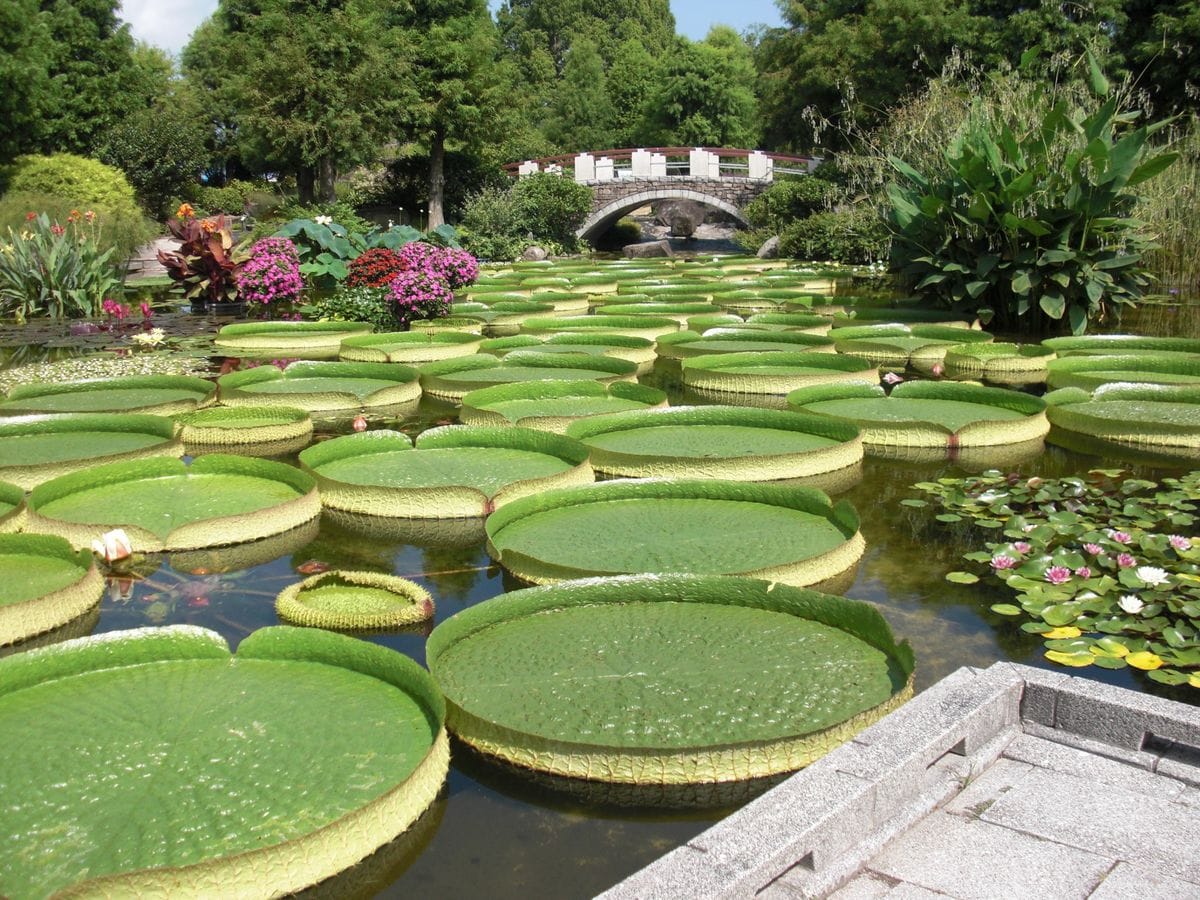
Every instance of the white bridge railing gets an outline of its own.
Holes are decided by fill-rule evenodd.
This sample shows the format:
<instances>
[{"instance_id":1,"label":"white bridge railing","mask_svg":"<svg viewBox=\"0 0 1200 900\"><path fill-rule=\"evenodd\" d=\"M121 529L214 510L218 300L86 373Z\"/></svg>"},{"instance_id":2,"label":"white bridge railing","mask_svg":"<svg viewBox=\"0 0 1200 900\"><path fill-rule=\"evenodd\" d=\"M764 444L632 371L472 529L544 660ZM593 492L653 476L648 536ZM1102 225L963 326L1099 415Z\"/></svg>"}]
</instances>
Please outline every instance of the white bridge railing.
<instances>
[{"instance_id":1,"label":"white bridge railing","mask_svg":"<svg viewBox=\"0 0 1200 900\"><path fill-rule=\"evenodd\" d=\"M591 184L626 179L683 177L713 179L737 177L770 183L776 174L807 174L821 161L815 158L790 156L761 151L678 147L672 148L646 148L589 152L536 159L508 165L504 168L512 175L525 176L542 172L565 175L569 172L576 182Z\"/></svg>"}]
</instances>

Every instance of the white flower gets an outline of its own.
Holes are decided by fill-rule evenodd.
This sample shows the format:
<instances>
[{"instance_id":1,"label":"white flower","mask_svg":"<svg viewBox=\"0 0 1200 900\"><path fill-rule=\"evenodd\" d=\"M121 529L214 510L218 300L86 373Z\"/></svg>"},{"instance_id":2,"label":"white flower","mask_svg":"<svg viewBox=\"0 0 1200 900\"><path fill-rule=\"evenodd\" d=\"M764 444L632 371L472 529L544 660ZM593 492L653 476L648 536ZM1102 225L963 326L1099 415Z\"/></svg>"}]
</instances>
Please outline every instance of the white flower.
<instances>
[{"instance_id":1,"label":"white flower","mask_svg":"<svg viewBox=\"0 0 1200 900\"><path fill-rule=\"evenodd\" d=\"M100 539L93 540L92 547L94 552L108 562L112 562L129 557L132 552L131 542L124 529L115 529L102 535Z\"/></svg>"},{"instance_id":2,"label":"white flower","mask_svg":"<svg viewBox=\"0 0 1200 900\"><path fill-rule=\"evenodd\" d=\"M327 226L333 223L333 220L332 216L326 215L319 215L314 218L314 221L318 224Z\"/></svg>"},{"instance_id":3,"label":"white flower","mask_svg":"<svg viewBox=\"0 0 1200 900\"><path fill-rule=\"evenodd\" d=\"M1153 586L1163 585L1169 581L1169 575L1164 569L1152 566L1140 566L1135 569L1134 573L1137 578L1148 585Z\"/></svg>"},{"instance_id":4,"label":"white flower","mask_svg":"<svg viewBox=\"0 0 1200 900\"><path fill-rule=\"evenodd\" d=\"M152 347L157 345L162 342L165 336L165 331L161 328L154 328L147 332L139 332L132 335L131 340L136 343L145 347Z\"/></svg>"},{"instance_id":5,"label":"white flower","mask_svg":"<svg viewBox=\"0 0 1200 900\"><path fill-rule=\"evenodd\" d=\"M1130 614L1137 614L1144 608L1145 604L1138 596L1131 594L1120 597L1118 604L1123 611Z\"/></svg>"}]
</instances>

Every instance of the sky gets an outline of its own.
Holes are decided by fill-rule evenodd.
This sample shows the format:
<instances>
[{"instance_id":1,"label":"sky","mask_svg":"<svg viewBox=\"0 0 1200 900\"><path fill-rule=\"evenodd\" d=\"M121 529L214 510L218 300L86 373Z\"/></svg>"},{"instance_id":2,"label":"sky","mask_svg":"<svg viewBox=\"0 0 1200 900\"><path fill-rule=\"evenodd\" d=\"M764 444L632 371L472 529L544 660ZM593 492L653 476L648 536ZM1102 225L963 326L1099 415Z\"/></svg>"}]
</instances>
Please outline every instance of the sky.
<instances>
[{"instance_id":1,"label":"sky","mask_svg":"<svg viewBox=\"0 0 1200 900\"><path fill-rule=\"evenodd\" d=\"M186 43L192 31L214 11L217 0L123 0L121 17L130 23L134 37L177 54ZM727 24L740 31L754 24L781 25L783 21L773 0L672 0L671 7L676 19L678 31L693 40L701 40L713 24ZM500 4L494 0L490 5L494 8Z\"/></svg>"}]
</instances>

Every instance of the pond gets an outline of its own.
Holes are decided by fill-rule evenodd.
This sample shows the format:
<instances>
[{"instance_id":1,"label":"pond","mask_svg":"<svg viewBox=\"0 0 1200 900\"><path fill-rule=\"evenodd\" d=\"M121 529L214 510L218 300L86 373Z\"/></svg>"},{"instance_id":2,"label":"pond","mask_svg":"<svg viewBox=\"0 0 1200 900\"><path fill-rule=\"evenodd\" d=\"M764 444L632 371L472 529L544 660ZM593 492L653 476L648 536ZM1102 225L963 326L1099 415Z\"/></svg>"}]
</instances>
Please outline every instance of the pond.
<instances>
[{"instance_id":1,"label":"pond","mask_svg":"<svg viewBox=\"0 0 1200 900\"><path fill-rule=\"evenodd\" d=\"M590 897L708 827L731 809L673 812L607 806L601 796L589 803L535 785L476 756L455 743L448 784L435 804L411 831L355 868L312 891L325 896ZM82 624L92 633L183 622L214 629L234 645L257 628L275 624L274 595L304 574L337 567L394 573L422 584L436 597L436 621L416 630L362 635L424 663L425 639L434 623L519 585L490 561L479 529L456 535L411 529L383 534L326 516L320 523L256 547L259 559L247 558L244 548L178 554L141 580L112 579L96 620ZM962 567L961 554L978 548L978 536L933 521L933 512L902 505L904 499L920 496L912 484L967 472L958 462L914 463L867 457L859 480L836 495L853 503L860 513L868 550L846 595L878 605L898 637L910 640L917 657L916 689L923 690L961 666L985 666L1000 659L1049 668L1040 638L1022 632L1016 622L991 612L988 606L1007 598L1000 587L948 584L945 573ZM1181 471L1087 456L1051 447L1007 468L1028 477L1078 474L1095 467L1134 468L1141 477L1155 478ZM1197 307L1165 307L1147 311L1139 328L1146 333L1199 334ZM1196 703L1195 692L1158 685L1131 669L1110 672L1092 667L1083 675ZM410 435L455 419L454 406L425 398L417 411L398 425ZM675 403L683 396L676 373L662 360L641 382L663 387ZM344 421L318 436L350 430Z\"/></svg>"}]
</instances>

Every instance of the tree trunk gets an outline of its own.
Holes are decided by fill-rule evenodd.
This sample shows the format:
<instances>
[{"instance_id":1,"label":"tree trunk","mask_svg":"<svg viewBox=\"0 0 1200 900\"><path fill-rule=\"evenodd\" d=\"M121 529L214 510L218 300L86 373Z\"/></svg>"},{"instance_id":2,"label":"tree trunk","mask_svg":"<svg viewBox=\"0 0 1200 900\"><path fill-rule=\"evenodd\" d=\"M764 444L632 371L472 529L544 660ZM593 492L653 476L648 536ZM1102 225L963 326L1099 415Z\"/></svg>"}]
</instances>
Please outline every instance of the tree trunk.
<instances>
[{"instance_id":1,"label":"tree trunk","mask_svg":"<svg viewBox=\"0 0 1200 900\"><path fill-rule=\"evenodd\" d=\"M336 173L333 157L327 153L319 160L319 173L318 200L323 203L333 203L336 199L335 187Z\"/></svg>"},{"instance_id":2,"label":"tree trunk","mask_svg":"<svg viewBox=\"0 0 1200 900\"><path fill-rule=\"evenodd\" d=\"M300 166L296 172L298 199L300 204L306 206L312 204L314 199L314 186L315 180L312 168L305 166Z\"/></svg>"},{"instance_id":3,"label":"tree trunk","mask_svg":"<svg viewBox=\"0 0 1200 900\"><path fill-rule=\"evenodd\" d=\"M445 182L444 173L445 151L445 136L444 129L440 126L435 126L431 141L430 152L430 170L428 216L428 228L432 229L444 224L444 194Z\"/></svg>"}]
</instances>

